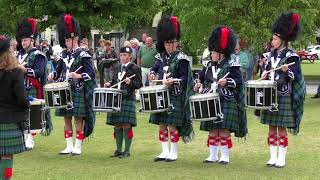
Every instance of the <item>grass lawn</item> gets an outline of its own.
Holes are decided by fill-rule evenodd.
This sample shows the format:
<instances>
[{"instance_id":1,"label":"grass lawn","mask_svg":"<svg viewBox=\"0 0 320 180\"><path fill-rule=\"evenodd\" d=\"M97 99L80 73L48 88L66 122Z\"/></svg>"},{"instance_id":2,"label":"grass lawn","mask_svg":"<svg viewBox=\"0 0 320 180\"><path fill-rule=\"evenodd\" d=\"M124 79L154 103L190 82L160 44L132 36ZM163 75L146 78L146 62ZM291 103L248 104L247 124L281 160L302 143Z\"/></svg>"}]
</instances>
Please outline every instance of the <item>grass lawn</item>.
<instances>
[{"instance_id":1,"label":"grass lawn","mask_svg":"<svg viewBox=\"0 0 320 180\"><path fill-rule=\"evenodd\" d=\"M311 76L319 76L318 80L319 78L320 80L320 60L317 60L313 63L308 62L310 61L303 61L302 64L302 68L304 75Z\"/></svg>"},{"instance_id":2,"label":"grass lawn","mask_svg":"<svg viewBox=\"0 0 320 180\"><path fill-rule=\"evenodd\" d=\"M305 104L305 113L300 134L294 137L290 134L289 139L289 146L287 156L287 165L284 169L268 168L264 165L269 157L269 151L266 142L267 126L260 124L258 120L252 115L252 110L248 111L249 134L245 142L234 138L229 165L211 164L203 164L202 162L208 155L208 149L206 145L207 136L206 132L199 131L199 122L194 124L196 139L189 144L179 143L179 157L178 161L169 163L163 162L153 162L153 158L160 153L160 145L158 141L158 133L157 126L148 123L148 114L137 113L138 123L138 127L134 128L135 135L130 158L124 159L112 158L108 157L115 151L115 143L113 137L113 127L105 125L105 114L98 114L94 137L91 141L83 144L83 154L77 157L67 156L59 156L57 153L65 147L65 142L63 138L63 119L54 117L53 121L55 128L52 134L48 137L37 135L35 139L36 143L35 149L15 156L14 165L14 179L31 180L37 179L44 180L64 180L82 179L86 180L99 179L173 179L269 179L317 179L320 166L320 147L319 138L320 136L318 115L320 110L320 100L307 97Z\"/></svg>"}]
</instances>

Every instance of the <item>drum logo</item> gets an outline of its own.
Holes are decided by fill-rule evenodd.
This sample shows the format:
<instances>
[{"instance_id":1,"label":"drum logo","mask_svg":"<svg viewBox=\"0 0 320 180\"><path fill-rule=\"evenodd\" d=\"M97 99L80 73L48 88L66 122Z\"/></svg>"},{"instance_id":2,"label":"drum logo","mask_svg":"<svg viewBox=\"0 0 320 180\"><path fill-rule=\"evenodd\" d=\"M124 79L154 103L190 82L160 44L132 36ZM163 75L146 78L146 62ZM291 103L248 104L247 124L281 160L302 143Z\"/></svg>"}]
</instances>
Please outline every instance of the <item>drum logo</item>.
<instances>
[{"instance_id":1,"label":"drum logo","mask_svg":"<svg viewBox=\"0 0 320 180\"><path fill-rule=\"evenodd\" d=\"M261 103L261 98L265 97L264 96L264 93L261 91L262 92L258 91L257 90L256 99L256 104L259 105L263 105L262 101Z\"/></svg>"},{"instance_id":2,"label":"drum logo","mask_svg":"<svg viewBox=\"0 0 320 180\"><path fill-rule=\"evenodd\" d=\"M59 94L53 94L53 103L55 106L59 106L60 104L60 98Z\"/></svg>"},{"instance_id":3,"label":"drum logo","mask_svg":"<svg viewBox=\"0 0 320 180\"><path fill-rule=\"evenodd\" d=\"M165 108L163 107L164 103L164 100L162 96L160 95L158 95L157 100L157 107L160 108Z\"/></svg>"}]
</instances>

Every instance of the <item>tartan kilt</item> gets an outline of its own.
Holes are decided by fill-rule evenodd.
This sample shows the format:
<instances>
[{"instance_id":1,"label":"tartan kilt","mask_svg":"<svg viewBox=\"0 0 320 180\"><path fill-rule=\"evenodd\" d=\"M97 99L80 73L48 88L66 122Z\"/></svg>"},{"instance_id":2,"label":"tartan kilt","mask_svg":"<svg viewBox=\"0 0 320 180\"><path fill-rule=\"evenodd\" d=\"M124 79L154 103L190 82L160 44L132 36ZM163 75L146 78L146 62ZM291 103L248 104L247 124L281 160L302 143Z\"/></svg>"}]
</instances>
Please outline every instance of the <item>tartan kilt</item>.
<instances>
[{"instance_id":1,"label":"tartan kilt","mask_svg":"<svg viewBox=\"0 0 320 180\"><path fill-rule=\"evenodd\" d=\"M136 115L136 107L135 102L136 101L132 100L123 99L121 105L121 110L120 112L112 113L107 113L107 119L106 124L111 125L115 125L119 123L127 123L134 127L137 125L136 120L137 122Z\"/></svg>"},{"instance_id":2,"label":"tartan kilt","mask_svg":"<svg viewBox=\"0 0 320 180\"><path fill-rule=\"evenodd\" d=\"M25 143L24 138L23 132L19 126L19 125L14 123L10 123L8 124L0 124L0 156L5 155L10 155L20 153L26 151Z\"/></svg>"},{"instance_id":3,"label":"tartan kilt","mask_svg":"<svg viewBox=\"0 0 320 180\"><path fill-rule=\"evenodd\" d=\"M284 96L278 95L278 111L274 111L272 112L268 110L262 110L261 113L261 121L259 121L263 124L267 124L272 126L289 127L287 128L294 127L295 127L294 112L293 114L292 103L291 94Z\"/></svg>"},{"instance_id":4,"label":"tartan kilt","mask_svg":"<svg viewBox=\"0 0 320 180\"><path fill-rule=\"evenodd\" d=\"M69 110L65 109L57 109L55 114L56 116L77 117L86 117L86 112L85 107L86 109L86 103L84 93L84 86L81 90L77 91L73 89L72 88L72 92L73 108Z\"/></svg>"},{"instance_id":5,"label":"tartan kilt","mask_svg":"<svg viewBox=\"0 0 320 180\"><path fill-rule=\"evenodd\" d=\"M214 123L213 121L205 121L201 122L200 126L200 130L207 131L209 131L217 129L229 129L231 133L232 132L237 132L241 129L239 128L240 122L239 123L240 119L239 107L238 104L234 98L230 100L225 100L223 96L222 98L220 95L221 108L224 115L223 117L223 121L218 123ZM220 119L219 117L217 121L221 120Z\"/></svg>"},{"instance_id":6,"label":"tartan kilt","mask_svg":"<svg viewBox=\"0 0 320 180\"><path fill-rule=\"evenodd\" d=\"M29 90L28 88L26 91L27 96L32 96L33 98L37 98L38 97L37 94L38 96L37 91L32 85Z\"/></svg>"},{"instance_id":7,"label":"tartan kilt","mask_svg":"<svg viewBox=\"0 0 320 180\"><path fill-rule=\"evenodd\" d=\"M170 103L175 107L167 112L153 113L151 114L149 119L149 123L156 124L156 125L163 124L177 126L182 126L183 124L184 116L183 118L184 114L183 104L184 100L183 98L184 92L178 96L174 96L170 95Z\"/></svg>"}]
</instances>

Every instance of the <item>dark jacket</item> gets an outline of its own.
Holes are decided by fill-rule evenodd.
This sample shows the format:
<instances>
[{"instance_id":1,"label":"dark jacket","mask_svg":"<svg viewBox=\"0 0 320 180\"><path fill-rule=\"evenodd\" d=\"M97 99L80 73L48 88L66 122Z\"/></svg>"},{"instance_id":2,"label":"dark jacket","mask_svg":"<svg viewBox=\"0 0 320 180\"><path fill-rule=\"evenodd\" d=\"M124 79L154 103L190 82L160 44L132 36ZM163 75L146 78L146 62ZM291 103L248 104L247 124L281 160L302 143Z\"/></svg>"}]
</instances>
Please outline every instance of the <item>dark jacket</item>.
<instances>
[{"instance_id":1,"label":"dark jacket","mask_svg":"<svg viewBox=\"0 0 320 180\"><path fill-rule=\"evenodd\" d=\"M26 120L28 113L28 108L30 105L28 101L27 100L26 93L24 85L24 76L21 70L19 69L15 69L11 71L8 71L0 70L0 83L2 87L0 89L0 123L18 123L24 120Z\"/></svg>"},{"instance_id":2,"label":"dark jacket","mask_svg":"<svg viewBox=\"0 0 320 180\"><path fill-rule=\"evenodd\" d=\"M135 64L131 62L124 68L125 72L126 72L124 76L121 80L123 80L127 77L129 77L135 74L135 77L131 78L131 82L128 86L124 81L121 85L121 90L124 90L123 97L123 99L134 100L135 100L135 90L138 89L143 86L141 76L141 69ZM121 72L121 64L120 64L116 66L116 68L115 75L112 81L112 85L116 84L119 80L117 79L118 77L118 73Z\"/></svg>"}]
</instances>

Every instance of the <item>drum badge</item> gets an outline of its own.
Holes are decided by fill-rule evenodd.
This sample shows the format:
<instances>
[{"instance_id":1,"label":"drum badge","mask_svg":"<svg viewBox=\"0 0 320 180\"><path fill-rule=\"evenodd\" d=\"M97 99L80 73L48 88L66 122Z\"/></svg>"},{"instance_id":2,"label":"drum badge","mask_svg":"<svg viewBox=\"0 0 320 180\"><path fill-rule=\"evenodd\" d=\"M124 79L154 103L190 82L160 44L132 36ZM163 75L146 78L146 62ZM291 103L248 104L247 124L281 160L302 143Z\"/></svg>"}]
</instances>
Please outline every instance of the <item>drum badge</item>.
<instances>
[{"instance_id":1,"label":"drum badge","mask_svg":"<svg viewBox=\"0 0 320 180\"><path fill-rule=\"evenodd\" d=\"M160 95L158 95L157 100L157 107L160 108L164 108L164 100L162 96Z\"/></svg>"},{"instance_id":2,"label":"drum badge","mask_svg":"<svg viewBox=\"0 0 320 180\"><path fill-rule=\"evenodd\" d=\"M264 96L264 93L262 92L257 91L256 100L256 104L259 105L263 105L263 103L261 103L261 98L265 97Z\"/></svg>"},{"instance_id":3,"label":"drum badge","mask_svg":"<svg viewBox=\"0 0 320 180\"><path fill-rule=\"evenodd\" d=\"M57 94L53 93L53 103L55 106L59 106L60 104L60 98L59 94ZM58 91L58 93L59 93L59 92Z\"/></svg>"}]
</instances>

